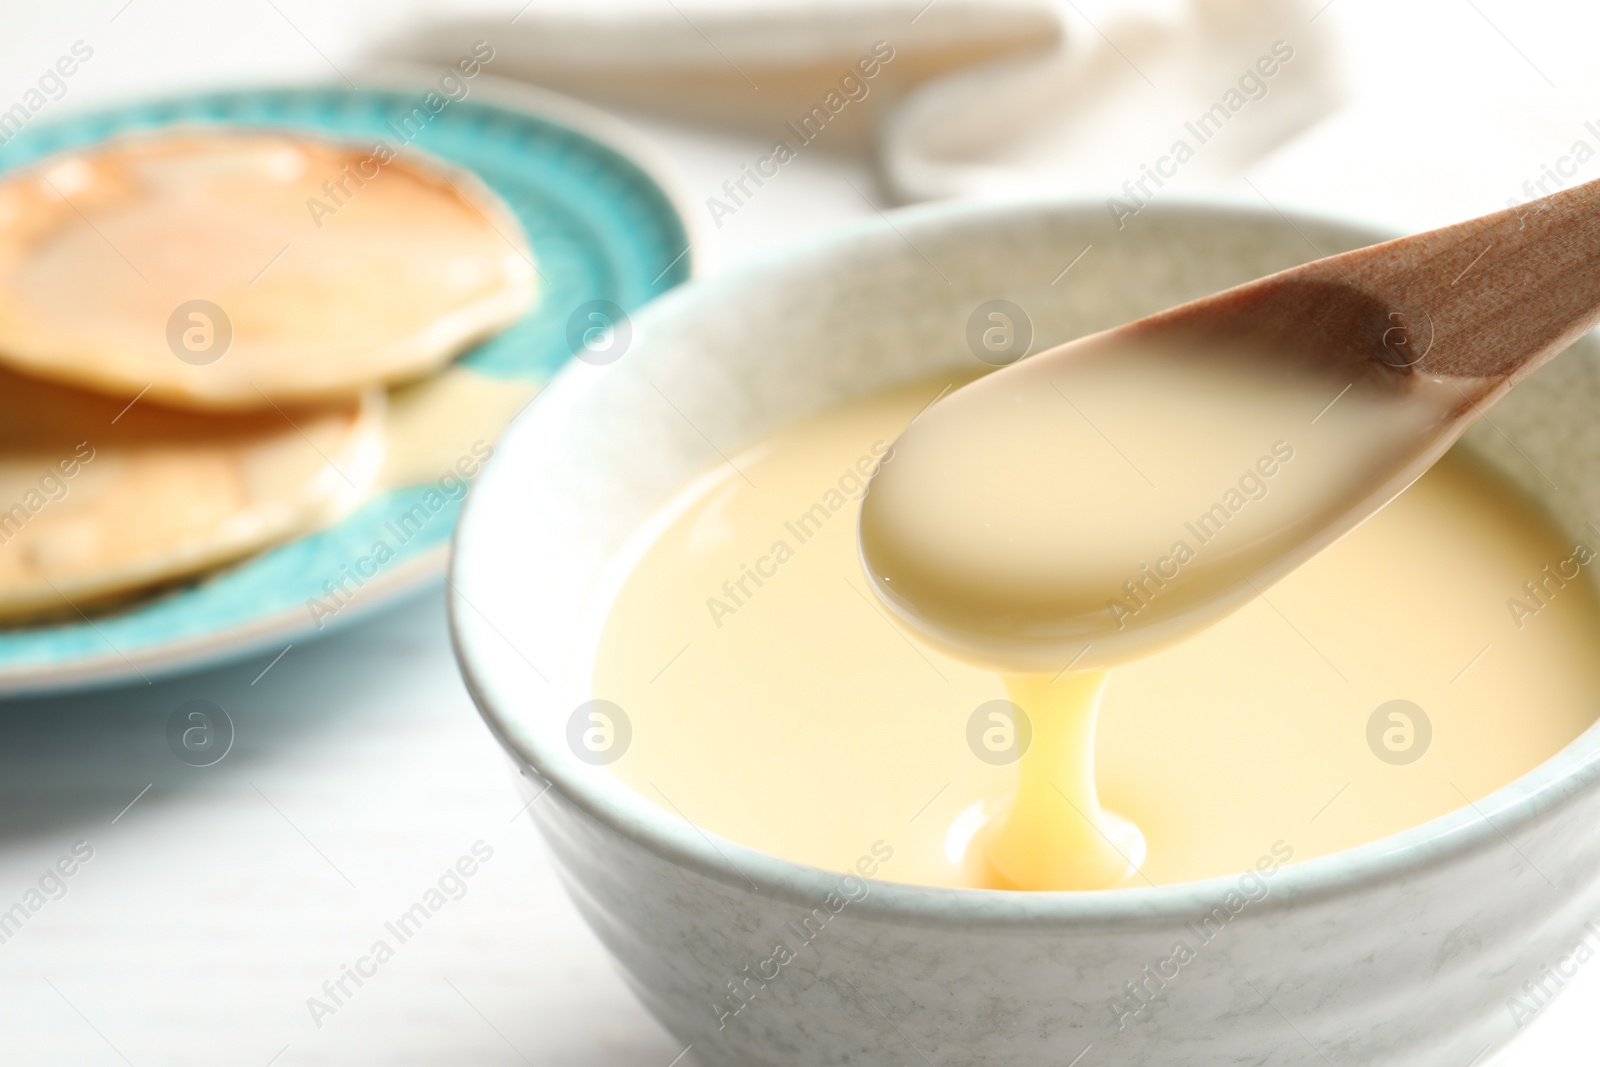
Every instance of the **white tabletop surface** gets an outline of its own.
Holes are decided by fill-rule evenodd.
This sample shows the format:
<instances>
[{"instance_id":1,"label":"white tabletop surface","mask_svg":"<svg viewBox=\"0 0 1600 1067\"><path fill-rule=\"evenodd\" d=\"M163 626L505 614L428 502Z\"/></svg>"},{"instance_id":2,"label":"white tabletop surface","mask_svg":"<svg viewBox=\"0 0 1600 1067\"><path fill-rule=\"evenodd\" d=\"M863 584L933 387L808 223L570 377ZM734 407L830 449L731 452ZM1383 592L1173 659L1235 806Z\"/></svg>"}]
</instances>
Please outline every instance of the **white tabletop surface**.
<instances>
[{"instance_id":1,"label":"white tabletop surface","mask_svg":"<svg viewBox=\"0 0 1600 1067\"><path fill-rule=\"evenodd\" d=\"M682 1047L646 1015L560 888L544 846L520 809L505 761L476 716L451 660L440 593L434 590L324 641L201 674L116 691L0 704L0 911L10 906L64 853L93 850L65 887L0 949L0 1063L61 1065L552 1064L667 1067ZM1493 209L1570 145L1600 113L1591 61L1596 17L1553 3L1458 0L1400 5L1382 0L1337 0L1306 32L1342 36L1354 85L1348 111L1256 169L1251 180L1275 201L1425 226ZM308 0L120 0L51 4L0 0L0 110L80 38L96 49L58 106L64 111L156 88L327 73L327 63L353 63L421 4ZM824 227L872 213L856 191L875 188L868 161L807 154L713 236L722 267ZM319 1028L305 1004L478 841L494 852L448 906ZM1592 1063L1600 968L1585 968L1494 1065L1559 1067ZM755 139L645 121L640 127L678 163L695 198L706 198L760 146ZM218 765L196 769L175 759L163 736L171 710L190 698L222 704L236 723L237 743ZM520 3L473 5L513 14Z\"/></svg>"}]
</instances>

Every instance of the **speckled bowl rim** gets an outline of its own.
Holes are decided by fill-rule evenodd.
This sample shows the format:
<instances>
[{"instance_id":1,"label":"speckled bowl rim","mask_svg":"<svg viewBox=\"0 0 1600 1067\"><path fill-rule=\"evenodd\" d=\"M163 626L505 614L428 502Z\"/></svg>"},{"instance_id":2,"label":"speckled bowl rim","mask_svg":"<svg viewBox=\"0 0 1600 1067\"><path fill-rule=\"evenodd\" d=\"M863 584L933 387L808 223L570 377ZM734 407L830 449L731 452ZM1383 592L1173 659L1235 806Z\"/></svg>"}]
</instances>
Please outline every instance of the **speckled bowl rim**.
<instances>
[{"instance_id":1,"label":"speckled bowl rim","mask_svg":"<svg viewBox=\"0 0 1600 1067\"><path fill-rule=\"evenodd\" d=\"M459 548L483 510L478 501L517 474L497 453L471 492L456 530L448 606L452 640L465 683L492 733L536 790L552 789L582 813L665 861L736 888L799 904L813 902L837 887L842 873L799 863L721 837L660 809L609 773L597 774L560 751L550 758L518 728L513 715L502 715L495 664L521 662L504 637L467 605L455 586L486 570L495 574L503 561ZM1514 848L1507 835L1592 787L1600 772L1599 719L1555 755L1485 798L1409 829L1353 848L1282 866L1263 911L1348 895L1419 874L1488 848ZM874 879L871 893L851 908L858 918L896 924L1010 928L1069 927L1164 920L1208 909L1237 884L1241 871L1197 881L1096 891L1029 893L916 885ZM678 314L681 305L722 295L725 306L738 306L738 291L782 277L787 268L831 257L842 259L891 228L914 243L916 235L956 224L1042 212L1061 217L1104 213L1100 200L1021 197L989 201L949 201L901 209L806 240L743 267L735 274L695 280L655 300L636 317L636 337ZM1401 236L1395 227L1348 215L1284 211L1240 198L1173 196L1143 209L1153 217L1272 218L1296 225L1332 224L1382 235ZM528 420L547 404L568 405L599 384L600 377L566 369L516 420Z\"/></svg>"}]
</instances>

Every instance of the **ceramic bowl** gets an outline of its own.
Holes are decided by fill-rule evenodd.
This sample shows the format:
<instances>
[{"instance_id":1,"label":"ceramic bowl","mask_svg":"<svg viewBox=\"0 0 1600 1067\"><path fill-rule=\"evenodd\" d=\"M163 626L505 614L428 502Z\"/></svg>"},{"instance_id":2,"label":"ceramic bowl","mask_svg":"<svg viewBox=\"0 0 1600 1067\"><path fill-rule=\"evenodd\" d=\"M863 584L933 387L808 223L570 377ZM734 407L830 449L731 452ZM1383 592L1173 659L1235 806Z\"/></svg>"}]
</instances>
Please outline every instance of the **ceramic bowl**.
<instances>
[{"instance_id":1,"label":"ceramic bowl","mask_svg":"<svg viewBox=\"0 0 1600 1067\"><path fill-rule=\"evenodd\" d=\"M895 213L726 276L692 284L653 303L633 323L632 349L611 366L572 364L514 425L472 494L456 542L450 608L462 671L486 721L520 771L526 798L577 903L650 1010L706 1065L1024 1065L1467 1064L1516 1033L1543 973L1568 955L1600 901L1596 728L1527 775L1475 804L1379 842L1279 869L1265 898L1238 913L1136 1020L1120 1019L1112 1004L1151 984L1150 970L1239 887L1241 877L1103 892L1020 894L874 883L775 971L766 961L843 885L842 877L719 839L642 798L568 747L568 720L591 695L584 618L594 610L606 562L675 488L776 425L907 379L974 364L966 333L975 306L1000 298L1026 309L1037 350L1281 268L1393 236L1358 224L1219 203L1152 203L1120 230L1100 203L949 204ZM1576 540L1600 509L1600 354L1588 338L1522 386L1466 441L1542 501Z\"/></svg>"}]
</instances>

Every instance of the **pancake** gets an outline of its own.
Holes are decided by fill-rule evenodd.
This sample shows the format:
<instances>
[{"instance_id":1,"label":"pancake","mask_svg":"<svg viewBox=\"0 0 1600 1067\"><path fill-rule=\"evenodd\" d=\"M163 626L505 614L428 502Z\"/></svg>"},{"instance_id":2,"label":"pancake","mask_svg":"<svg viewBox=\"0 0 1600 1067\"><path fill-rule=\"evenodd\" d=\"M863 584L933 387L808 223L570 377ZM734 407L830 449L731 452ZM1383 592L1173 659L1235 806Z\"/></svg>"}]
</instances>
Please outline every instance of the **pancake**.
<instances>
[{"instance_id":1,"label":"pancake","mask_svg":"<svg viewBox=\"0 0 1600 1067\"><path fill-rule=\"evenodd\" d=\"M0 179L0 362L28 374L123 398L148 388L147 399L203 410L239 410L353 399L370 387L416 378L434 371L466 347L514 322L533 303L536 273L525 236L510 210L473 175L408 149L397 156L386 142L357 146L284 132L191 128L127 137L59 154Z\"/></svg>"},{"instance_id":2,"label":"pancake","mask_svg":"<svg viewBox=\"0 0 1600 1067\"><path fill-rule=\"evenodd\" d=\"M384 393L374 389L358 399L316 409L287 409L217 416L163 408L145 398L116 400L0 370L0 620L15 621L52 616L76 617L79 612L237 559L341 516L362 500L383 462L382 420Z\"/></svg>"}]
</instances>

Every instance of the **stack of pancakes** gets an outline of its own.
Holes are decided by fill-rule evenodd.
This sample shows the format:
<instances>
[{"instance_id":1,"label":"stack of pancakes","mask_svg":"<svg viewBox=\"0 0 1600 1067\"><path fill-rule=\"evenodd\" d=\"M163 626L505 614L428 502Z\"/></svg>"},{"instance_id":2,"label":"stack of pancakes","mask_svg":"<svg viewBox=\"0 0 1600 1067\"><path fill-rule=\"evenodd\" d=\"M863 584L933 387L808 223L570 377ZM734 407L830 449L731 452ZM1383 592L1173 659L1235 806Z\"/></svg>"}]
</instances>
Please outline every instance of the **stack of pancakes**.
<instances>
[{"instance_id":1,"label":"stack of pancakes","mask_svg":"<svg viewBox=\"0 0 1600 1067\"><path fill-rule=\"evenodd\" d=\"M518 320L534 301L536 272L525 236L510 210L473 175L419 154L376 156L372 148L282 132L191 128L125 138L51 157L0 177L0 623L85 614L158 586L194 576L337 520L375 492L385 460L386 390L443 373L458 353Z\"/></svg>"}]
</instances>

